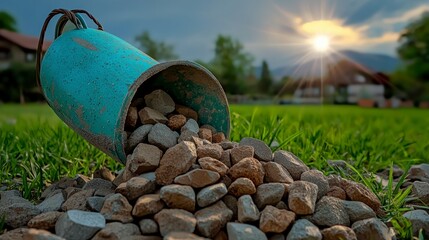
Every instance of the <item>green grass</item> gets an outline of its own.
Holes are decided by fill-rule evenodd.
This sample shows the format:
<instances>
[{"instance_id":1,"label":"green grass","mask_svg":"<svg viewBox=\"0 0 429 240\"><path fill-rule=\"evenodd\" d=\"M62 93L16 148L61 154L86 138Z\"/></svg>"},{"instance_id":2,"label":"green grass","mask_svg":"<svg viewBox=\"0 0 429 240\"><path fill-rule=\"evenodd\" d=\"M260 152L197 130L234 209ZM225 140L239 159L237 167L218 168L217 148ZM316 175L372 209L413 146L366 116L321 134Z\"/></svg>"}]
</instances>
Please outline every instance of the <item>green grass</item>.
<instances>
[{"instance_id":1,"label":"green grass","mask_svg":"<svg viewBox=\"0 0 429 240\"><path fill-rule=\"evenodd\" d=\"M326 165L328 159L342 159L348 161L353 172L345 177L361 182L370 188L380 199L387 214L384 220L390 222L399 231L402 239L410 239L411 230L409 222L401 217L403 212L407 210L406 205L410 189L403 189L393 186L391 178L387 187L382 187L371 174L396 164L405 169L412 164L427 162L429 149L429 111L417 109L364 109L353 106L231 106L231 140L238 141L244 137L254 137L263 140L275 150L280 149L291 151L311 167L321 170L326 174L335 173L345 174ZM62 123L48 106L33 104L24 106L14 105L0 105L0 173L0 182L7 187L21 189L25 197L32 199L38 198L45 184L59 179L64 176L73 176L77 174L89 174L104 165L113 170L121 169L120 165L92 146Z\"/></svg>"}]
</instances>

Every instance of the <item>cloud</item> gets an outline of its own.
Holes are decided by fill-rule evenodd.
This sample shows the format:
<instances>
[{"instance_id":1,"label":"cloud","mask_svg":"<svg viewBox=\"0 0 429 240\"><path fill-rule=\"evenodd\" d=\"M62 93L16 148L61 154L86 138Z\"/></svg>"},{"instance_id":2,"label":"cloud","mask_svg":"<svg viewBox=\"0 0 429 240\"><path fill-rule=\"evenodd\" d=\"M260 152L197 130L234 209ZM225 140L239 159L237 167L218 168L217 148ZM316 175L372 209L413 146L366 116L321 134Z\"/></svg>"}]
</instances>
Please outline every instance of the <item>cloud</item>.
<instances>
[{"instance_id":1,"label":"cloud","mask_svg":"<svg viewBox=\"0 0 429 240\"><path fill-rule=\"evenodd\" d=\"M425 5L421 5L406 12L400 14L400 15L384 19L383 22L387 24L393 24L400 23L409 22L409 21L421 16L423 13L429 11L429 6Z\"/></svg>"}]
</instances>

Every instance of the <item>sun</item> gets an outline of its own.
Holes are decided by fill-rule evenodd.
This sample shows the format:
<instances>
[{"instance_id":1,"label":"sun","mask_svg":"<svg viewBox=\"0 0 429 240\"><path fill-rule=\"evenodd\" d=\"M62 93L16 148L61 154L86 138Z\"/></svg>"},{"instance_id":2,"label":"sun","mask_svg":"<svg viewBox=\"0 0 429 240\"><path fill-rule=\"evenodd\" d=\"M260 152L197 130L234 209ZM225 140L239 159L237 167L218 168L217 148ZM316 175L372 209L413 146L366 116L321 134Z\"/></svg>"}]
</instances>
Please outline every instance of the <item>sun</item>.
<instances>
[{"instance_id":1,"label":"sun","mask_svg":"<svg viewBox=\"0 0 429 240\"><path fill-rule=\"evenodd\" d=\"M328 36L324 35L317 35L319 36L315 36L311 41L311 43L315 51L322 53L323 53L327 52L330 48L330 39Z\"/></svg>"}]
</instances>

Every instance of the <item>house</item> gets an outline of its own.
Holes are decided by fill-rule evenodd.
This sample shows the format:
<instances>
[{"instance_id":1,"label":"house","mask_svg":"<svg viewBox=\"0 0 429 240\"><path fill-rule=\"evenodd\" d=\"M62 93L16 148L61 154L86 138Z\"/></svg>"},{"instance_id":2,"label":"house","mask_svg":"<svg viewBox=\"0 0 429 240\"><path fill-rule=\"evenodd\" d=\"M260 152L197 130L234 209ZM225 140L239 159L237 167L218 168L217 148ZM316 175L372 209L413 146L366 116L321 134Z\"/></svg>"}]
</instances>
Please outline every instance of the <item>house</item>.
<instances>
[{"instance_id":1,"label":"house","mask_svg":"<svg viewBox=\"0 0 429 240\"><path fill-rule=\"evenodd\" d=\"M37 47L39 38L37 37L29 36L14 32L9 31L4 29L0 29L0 71L6 69L10 67L12 63L28 63L35 64ZM42 48L45 52L51 43L49 41L45 41Z\"/></svg>"},{"instance_id":2,"label":"house","mask_svg":"<svg viewBox=\"0 0 429 240\"><path fill-rule=\"evenodd\" d=\"M382 73L374 72L359 64L348 60L342 60L333 65L328 66L327 73L322 79L318 78L309 78L301 80L302 81L298 86L294 93L294 103L321 103L322 101L331 103L350 104L357 104L362 100L369 100L377 106L385 106L385 97L390 89L390 81L388 76Z\"/></svg>"}]
</instances>

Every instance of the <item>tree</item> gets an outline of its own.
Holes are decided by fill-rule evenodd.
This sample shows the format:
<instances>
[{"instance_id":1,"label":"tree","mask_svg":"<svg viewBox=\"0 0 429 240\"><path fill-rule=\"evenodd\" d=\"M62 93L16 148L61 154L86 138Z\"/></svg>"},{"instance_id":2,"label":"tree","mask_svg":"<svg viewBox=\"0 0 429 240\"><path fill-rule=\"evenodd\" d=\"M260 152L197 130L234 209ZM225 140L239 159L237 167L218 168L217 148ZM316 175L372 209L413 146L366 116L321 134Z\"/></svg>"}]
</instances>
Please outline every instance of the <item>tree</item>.
<instances>
[{"instance_id":1,"label":"tree","mask_svg":"<svg viewBox=\"0 0 429 240\"><path fill-rule=\"evenodd\" d=\"M15 32L17 31L16 22L15 18L12 15L5 11L0 11L0 29L6 29Z\"/></svg>"},{"instance_id":2,"label":"tree","mask_svg":"<svg viewBox=\"0 0 429 240\"><path fill-rule=\"evenodd\" d=\"M242 94L246 92L247 89L246 78L252 74L253 69L252 65L253 59L250 54L244 52L242 44L238 41L229 36L219 35L215 42L215 56L209 65L209 69L218 77L226 92L232 94Z\"/></svg>"},{"instance_id":3,"label":"tree","mask_svg":"<svg viewBox=\"0 0 429 240\"><path fill-rule=\"evenodd\" d=\"M429 98L429 52L429 13L424 13L421 18L409 24L399 38L400 46L398 49L398 54L404 62L404 68L400 69L393 75L393 79L407 94L407 95L415 100L420 100Z\"/></svg>"},{"instance_id":4,"label":"tree","mask_svg":"<svg viewBox=\"0 0 429 240\"><path fill-rule=\"evenodd\" d=\"M161 60L168 60L177 59L178 57L174 52L174 46L161 41L157 41L153 39L147 31L144 31L142 34L138 35L135 39L138 43L139 44L139 48L148 55L156 60L160 61Z\"/></svg>"},{"instance_id":5,"label":"tree","mask_svg":"<svg viewBox=\"0 0 429 240\"><path fill-rule=\"evenodd\" d=\"M265 60L263 60L261 74L258 86L259 87L259 91L264 94L268 94L267 95L271 93L271 89L273 81L272 80L271 74L269 69L268 64Z\"/></svg>"}]
</instances>

